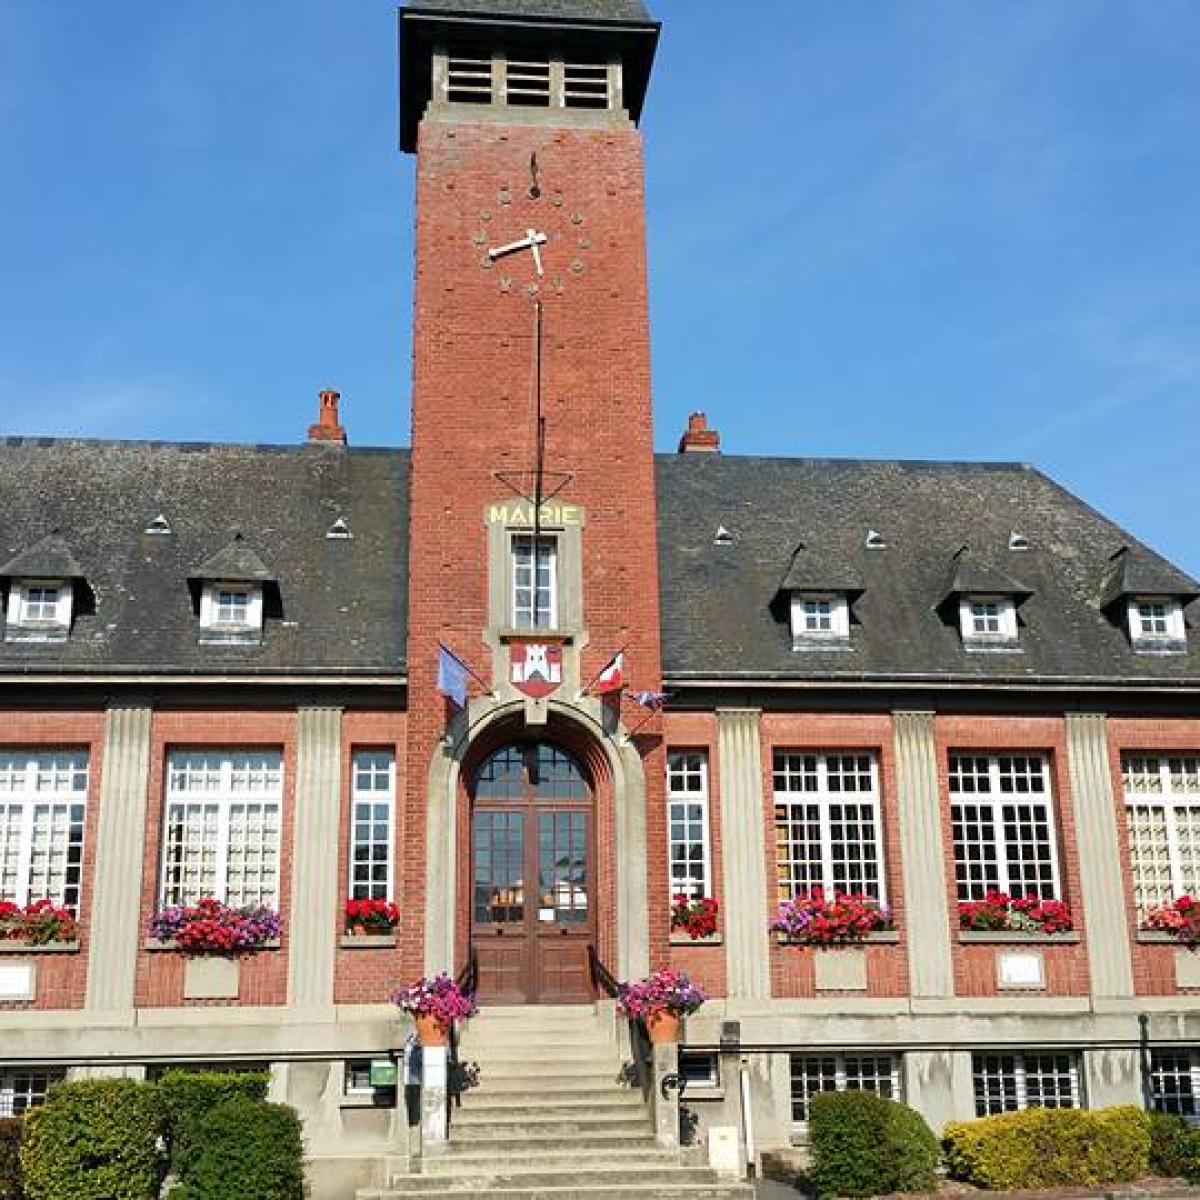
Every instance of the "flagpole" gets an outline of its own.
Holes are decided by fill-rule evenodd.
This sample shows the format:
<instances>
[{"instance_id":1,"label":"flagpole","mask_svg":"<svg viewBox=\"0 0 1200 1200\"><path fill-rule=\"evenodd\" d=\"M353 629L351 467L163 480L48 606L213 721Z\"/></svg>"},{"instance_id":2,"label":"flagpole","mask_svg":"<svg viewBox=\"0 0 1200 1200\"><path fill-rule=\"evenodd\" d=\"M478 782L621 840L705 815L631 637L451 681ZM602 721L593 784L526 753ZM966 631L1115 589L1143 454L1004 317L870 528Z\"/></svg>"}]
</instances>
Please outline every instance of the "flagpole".
<instances>
[{"instance_id":1,"label":"flagpole","mask_svg":"<svg viewBox=\"0 0 1200 1200\"><path fill-rule=\"evenodd\" d=\"M532 579L532 629L537 630L539 626L538 582L541 533L541 513L544 482L543 476L544 462L545 420L542 413L542 305L540 300L535 300L535 328L534 332L535 364L534 376L535 408L534 520L531 561Z\"/></svg>"},{"instance_id":2,"label":"flagpole","mask_svg":"<svg viewBox=\"0 0 1200 1200\"><path fill-rule=\"evenodd\" d=\"M585 686L580 689L579 696L582 697L588 694L590 689L601 677L611 664L615 661L628 650L630 643L623 646L609 658L601 669Z\"/></svg>"}]
</instances>

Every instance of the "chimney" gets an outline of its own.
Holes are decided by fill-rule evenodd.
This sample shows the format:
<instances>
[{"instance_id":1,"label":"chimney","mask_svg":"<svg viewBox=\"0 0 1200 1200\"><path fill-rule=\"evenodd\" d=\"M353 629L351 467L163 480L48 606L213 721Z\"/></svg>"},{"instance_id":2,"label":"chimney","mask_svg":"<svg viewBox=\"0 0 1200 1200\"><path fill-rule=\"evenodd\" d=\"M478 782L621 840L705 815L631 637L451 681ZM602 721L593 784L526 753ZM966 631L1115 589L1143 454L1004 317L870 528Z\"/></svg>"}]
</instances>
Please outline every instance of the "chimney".
<instances>
[{"instance_id":1,"label":"chimney","mask_svg":"<svg viewBox=\"0 0 1200 1200\"><path fill-rule=\"evenodd\" d=\"M308 443L334 443L340 445L347 445L346 430L339 424L339 409L340 393L332 390L324 390L319 393L319 414L318 423L308 427Z\"/></svg>"},{"instance_id":2,"label":"chimney","mask_svg":"<svg viewBox=\"0 0 1200 1200\"><path fill-rule=\"evenodd\" d=\"M720 449L720 436L718 431L708 428L706 414L700 410L690 414L687 427L679 442L678 450L679 454L690 453L717 453Z\"/></svg>"}]
</instances>

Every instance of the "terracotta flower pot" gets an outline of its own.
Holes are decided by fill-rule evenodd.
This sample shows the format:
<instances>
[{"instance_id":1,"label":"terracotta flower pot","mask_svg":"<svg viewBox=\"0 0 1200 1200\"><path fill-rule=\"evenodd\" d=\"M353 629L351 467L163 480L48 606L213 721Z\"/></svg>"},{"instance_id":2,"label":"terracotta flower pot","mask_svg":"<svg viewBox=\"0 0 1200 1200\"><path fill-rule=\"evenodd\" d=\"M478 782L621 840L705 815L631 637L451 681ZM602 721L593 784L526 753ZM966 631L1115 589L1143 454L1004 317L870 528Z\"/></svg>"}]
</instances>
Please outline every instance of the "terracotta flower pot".
<instances>
[{"instance_id":1,"label":"terracotta flower pot","mask_svg":"<svg viewBox=\"0 0 1200 1200\"><path fill-rule=\"evenodd\" d=\"M418 1015L414 1016L418 1037L422 1046L448 1046L450 1032L449 1024L430 1014Z\"/></svg>"},{"instance_id":2,"label":"terracotta flower pot","mask_svg":"<svg viewBox=\"0 0 1200 1200\"><path fill-rule=\"evenodd\" d=\"M679 1039L679 1033L681 1018L678 1014L661 1011L646 1017L646 1024L651 1042L656 1044L677 1043Z\"/></svg>"}]
</instances>

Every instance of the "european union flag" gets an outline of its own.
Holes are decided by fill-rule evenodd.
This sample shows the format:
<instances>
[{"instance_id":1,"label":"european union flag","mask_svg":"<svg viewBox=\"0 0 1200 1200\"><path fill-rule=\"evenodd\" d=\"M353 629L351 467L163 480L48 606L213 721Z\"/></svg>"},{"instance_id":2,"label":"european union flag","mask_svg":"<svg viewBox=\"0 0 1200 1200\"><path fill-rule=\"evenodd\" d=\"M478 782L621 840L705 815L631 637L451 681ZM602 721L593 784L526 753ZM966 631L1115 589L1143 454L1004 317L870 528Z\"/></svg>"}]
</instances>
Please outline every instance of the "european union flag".
<instances>
[{"instance_id":1,"label":"european union flag","mask_svg":"<svg viewBox=\"0 0 1200 1200\"><path fill-rule=\"evenodd\" d=\"M437 685L438 691L449 699L459 708L465 708L467 703L468 671L464 663L443 645L439 645L439 659Z\"/></svg>"}]
</instances>

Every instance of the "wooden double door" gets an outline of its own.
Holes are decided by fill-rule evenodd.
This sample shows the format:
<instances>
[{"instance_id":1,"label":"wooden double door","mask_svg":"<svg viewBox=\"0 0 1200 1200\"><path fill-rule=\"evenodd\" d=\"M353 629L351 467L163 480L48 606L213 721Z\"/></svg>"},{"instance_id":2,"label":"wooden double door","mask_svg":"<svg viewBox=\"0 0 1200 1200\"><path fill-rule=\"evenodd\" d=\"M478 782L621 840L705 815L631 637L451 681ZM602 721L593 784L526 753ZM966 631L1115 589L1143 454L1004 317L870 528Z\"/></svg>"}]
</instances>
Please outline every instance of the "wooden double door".
<instances>
[{"instance_id":1,"label":"wooden double door","mask_svg":"<svg viewBox=\"0 0 1200 1200\"><path fill-rule=\"evenodd\" d=\"M507 746L487 758L474 778L471 797L472 947L477 956L479 999L496 1004L581 1003L593 999L587 950L595 935L594 798L584 773L574 758L552 744L532 742Z\"/></svg>"}]
</instances>

